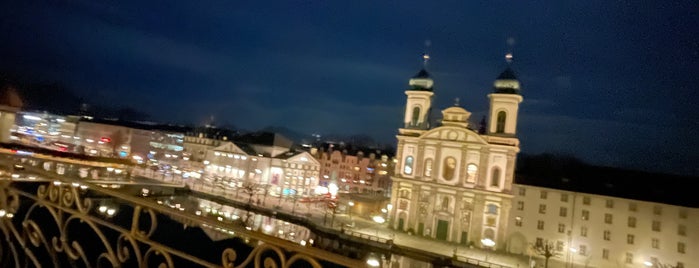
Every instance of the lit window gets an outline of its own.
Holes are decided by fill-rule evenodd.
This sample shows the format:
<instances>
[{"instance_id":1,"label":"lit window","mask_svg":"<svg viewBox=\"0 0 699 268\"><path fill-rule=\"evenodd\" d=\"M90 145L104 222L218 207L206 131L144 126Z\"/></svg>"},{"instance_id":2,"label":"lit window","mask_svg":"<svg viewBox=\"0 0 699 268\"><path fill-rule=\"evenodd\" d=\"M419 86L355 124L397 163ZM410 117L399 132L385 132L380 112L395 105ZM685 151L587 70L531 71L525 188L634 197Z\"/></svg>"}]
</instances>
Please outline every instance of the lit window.
<instances>
[{"instance_id":1,"label":"lit window","mask_svg":"<svg viewBox=\"0 0 699 268\"><path fill-rule=\"evenodd\" d=\"M579 248L579 255L581 255L585 256L586 254L586 245L580 245Z\"/></svg>"},{"instance_id":2,"label":"lit window","mask_svg":"<svg viewBox=\"0 0 699 268\"><path fill-rule=\"evenodd\" d=\"M603 239L607 241L610 241L611 237L611 232L609 230L605 230L603 233Z\"/></svg>"},{"instance_id":3,"label":"lit window","mask_svg":"<svg viewBox=\"0 0 699 268\"><path fill-rule=\"evenodd\" d=\"M537 223L537 229L542 230L544 229L544 221L539 220Z\"/></svg>"},{"instance_id":4,"label":"lit window","mask_svg":"<svg viewBox=\"0 0 699 268\"><path fill-rule=\"evenodd\" d=\"M628 227L635 228L636 226L636 218L634 217L628 217Z\"/></svg>"},{"instance_id":5,"label":"lit window","mask_svg":"<svg viewBox=\"0 0 699 268\"><path fill-rule=\"evenodd\" d=\"M540 204L539 209L539 213L541 214L545 214L546 212L546 205L544 204Z\"/></svg>"},{"instance_id":6,"label":"lit window","mask_svg":"<svg viewBox=\"0 0 699 268\"><path fill-rule=\"evenodd\" d=\"M468 165L467 166L467 176L466 181L470 183L475 183L477 174L478 167L474 164L470 164ZM520 192L522 188L520 188Z\"/></svg>"},{"instance_id":7,"label":"lit window","mask_svg":"<svg viewBox=\"0 0 699 268\"><path fill-rule=\"evenodd\" d=\"M568 216L567 215L567 208L565 207L560 207L559 214L559 216L564 217Z\"/></svg>"},{"instance_id":8,"label":"lit window","mask_svg":"<svg viewBox=\"0 0 699 268\"><path fill-rule=\"evenodd\" d=\"M407 158L406 156L404 167L404 172L407 176L408 175L412 174L413 170L412 165L413 167L413 158L412 156L408 156Z\"/></svg>"},{"instance_id":9,"label":"lit window","mask_svg":"<svg viewBox=\"0 0 699 268\"><path fill-rule=\"evenodd\" d=\"M426 160L425 161L425 165L424 176L428 178L431 177L433 162L433 160L432 159L428 159Z\"/></svg>"},{"instance_id":10,"label":"lit window","mask_svg":"<svg viewBox=\"0 0 699 268\"><path fill-rule=\"evenodd\" d=\"M587 210L582 210L582 220L589 220L589 211Z\"/></svg>"},{"instance_id":11,"label":"lit window","mask_svg":"<svg viewBox=\"0 0 699 268\"><path fill-rule=\"evenodd\" d=\"M518 201L517 204L517 210L518 210L522 211L524 208L524 202L522 201Z\"/></svg>"},{"instance_id":12,"label":"lit window","mask_svg":"<svg viewBox=\"0 0 699 268\"><path fill-rule=\"evenodd\" d=\"M515 226L521 227L522 225L522 217L517 216L519 217L515 217Z\"/></svg>"},{"instance_id":13,"label":"lit window","mask_svg":"<svg viewBox=\"0 0 699 268\"><path fill-rule=\"evenodd\" d=\"M547 199L547 191L542 190L540 193L540 198L543 199Z\"/></svg>"},{"instance_id":14,"label":"lit window","mask_svg":"<svg viewBox=\"0 0 699 268\"><path fill-rule=\"evenodd\" d=\"M635 239L634 235L630 234L628 234L627 237L627 244L634 244L634 237Z\"/></svg>"}]
</instances>

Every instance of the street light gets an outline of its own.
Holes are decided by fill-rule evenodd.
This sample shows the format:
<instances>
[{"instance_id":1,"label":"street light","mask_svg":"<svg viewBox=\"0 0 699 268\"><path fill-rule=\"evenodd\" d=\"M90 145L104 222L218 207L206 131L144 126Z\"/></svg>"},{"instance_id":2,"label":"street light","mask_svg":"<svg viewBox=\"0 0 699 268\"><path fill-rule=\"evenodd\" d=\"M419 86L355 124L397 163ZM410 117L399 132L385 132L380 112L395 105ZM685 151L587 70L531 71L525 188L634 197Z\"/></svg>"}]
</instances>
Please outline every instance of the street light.
<instances>
[{"instance_id":1,"label":"street light","mask_svg":"<svg viewBox=\"0 0 699 268\"><path fill-rule=\"evenodd\" d=\"M571 256L571 262L570 266L573 267L575 266L574 258L575 254L579 251L577 250L579 249L572 247L568 250L572 253Z\"/></svg>"},{"instance_id":2,"label":"street light","mask_svg":"<svg viewBox=\"0 0 699 268\"><path fill-rule=\"evenodd\" d=\"M495 242L491 239L489 238L485 238L481 240L482 245L486 247L491 247L491 248L495 246ZM485 261L487 262L488 260L488 251L486 251ZM486 250L488 250L487 248Z\"/></svg>"},{"instance_id":3,"label":"street light","mask_svg":"<svg viewBox=\"0 0 699 268\"><path fill-rule=\"evenodd\" d=\"M352 207L356 204L352 201L349 201L348 203L349 209L349 213L348 211L350 221L352 221L352 216L351 211L352 213Z\"/></svg>"}]
</instances>

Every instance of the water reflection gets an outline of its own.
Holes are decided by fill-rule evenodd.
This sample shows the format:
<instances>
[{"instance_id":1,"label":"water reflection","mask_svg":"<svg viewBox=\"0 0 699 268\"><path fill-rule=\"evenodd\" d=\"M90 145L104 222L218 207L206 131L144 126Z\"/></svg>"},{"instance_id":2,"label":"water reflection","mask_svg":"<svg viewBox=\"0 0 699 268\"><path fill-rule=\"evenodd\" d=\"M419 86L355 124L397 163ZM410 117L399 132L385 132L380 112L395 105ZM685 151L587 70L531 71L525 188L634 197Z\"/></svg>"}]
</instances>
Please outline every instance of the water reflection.
<instances>
[{"instance_id":1,"label":"water reflection","mask_svg":"<svg viewBox=\"0 0 699 268\"><path fill-rule=\"evenodd\" d=\"M191 213L202 217L206 217L237 226L243 227L248 230L258 232L304 245L313 245L313 236L309 229L305 227L272 217L252 212L230 205L192 196L170 196L172 197L156 198L158 204L182 211ZM224 235L210 235L212 239L217 240L227 239L236 235L234 231L219 227L210 226L203 224L202 228L216 231Z\"/></svg>"}]
</instances>

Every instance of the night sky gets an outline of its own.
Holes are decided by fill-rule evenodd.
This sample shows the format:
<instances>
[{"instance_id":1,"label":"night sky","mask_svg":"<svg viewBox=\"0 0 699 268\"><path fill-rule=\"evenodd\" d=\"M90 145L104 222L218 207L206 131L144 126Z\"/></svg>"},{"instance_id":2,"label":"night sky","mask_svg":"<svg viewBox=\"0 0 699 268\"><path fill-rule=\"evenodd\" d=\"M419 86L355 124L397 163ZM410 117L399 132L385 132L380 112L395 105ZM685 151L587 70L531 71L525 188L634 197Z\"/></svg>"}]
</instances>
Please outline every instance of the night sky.
<instances>
[{"instance_id":1,"label":"night sky","mask_svg":"<svg viewBox=\"0 0 699 268\"><path fill-rule=\"evenodd\" d=\"M385 143L395 143L395 135L401 123L408 79L422 68L421 54L427 50L432 59L427 67L435 80L435 112L452 105L456 97L477 123L486 112L493 79L508 66L503 55L512 50L515 59L512 65L521 80L523 97L518 128L523 153L534 154L546 152L568 154L596 164L693 175L699 175L699 115L697 111L699 64L699 7L695 1L478 1L280 1L84 1L3 1L0 5L0 70L14 72L43 81L59 81L94 103L127 105L147 113L156 121L202 124L213 115L218 125L229 124L252 130L270 126L284 126L303 133L365 133Z\"/></svg>"}]
</instances>

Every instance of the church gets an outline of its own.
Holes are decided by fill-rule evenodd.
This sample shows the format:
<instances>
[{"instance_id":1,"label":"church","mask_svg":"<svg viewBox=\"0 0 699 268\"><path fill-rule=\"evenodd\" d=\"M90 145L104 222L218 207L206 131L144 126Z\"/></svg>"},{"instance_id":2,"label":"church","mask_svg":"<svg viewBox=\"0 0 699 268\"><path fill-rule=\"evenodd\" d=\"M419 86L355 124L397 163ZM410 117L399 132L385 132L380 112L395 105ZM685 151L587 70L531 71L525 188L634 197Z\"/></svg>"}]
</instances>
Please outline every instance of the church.
<instances>
[{"instance_id":1,"label":"church","mask_svg":"<svg viewBox=\"0 0 699 268\"><path fill-rule=\"evenodd\" d=\"M439 240L501 250L505 245L509 215L512 206L515 165L517 155L520 150L516 131L519 105L523 99L520 93L520 84L512 69L508 68L495 79L493 88L487 96L489 103L486 128L479 131L478 127L468 124L471 113L457 104L442 110L442 118L440 124L434 124L430 120L434 91L434 81L424 68L409 80L409 87L406 91L404 126L399 129L397 137L396 168L392 188L391 203L394 209L390 211L389 221L393 229Z\"/></svg>"}]
</instances>

